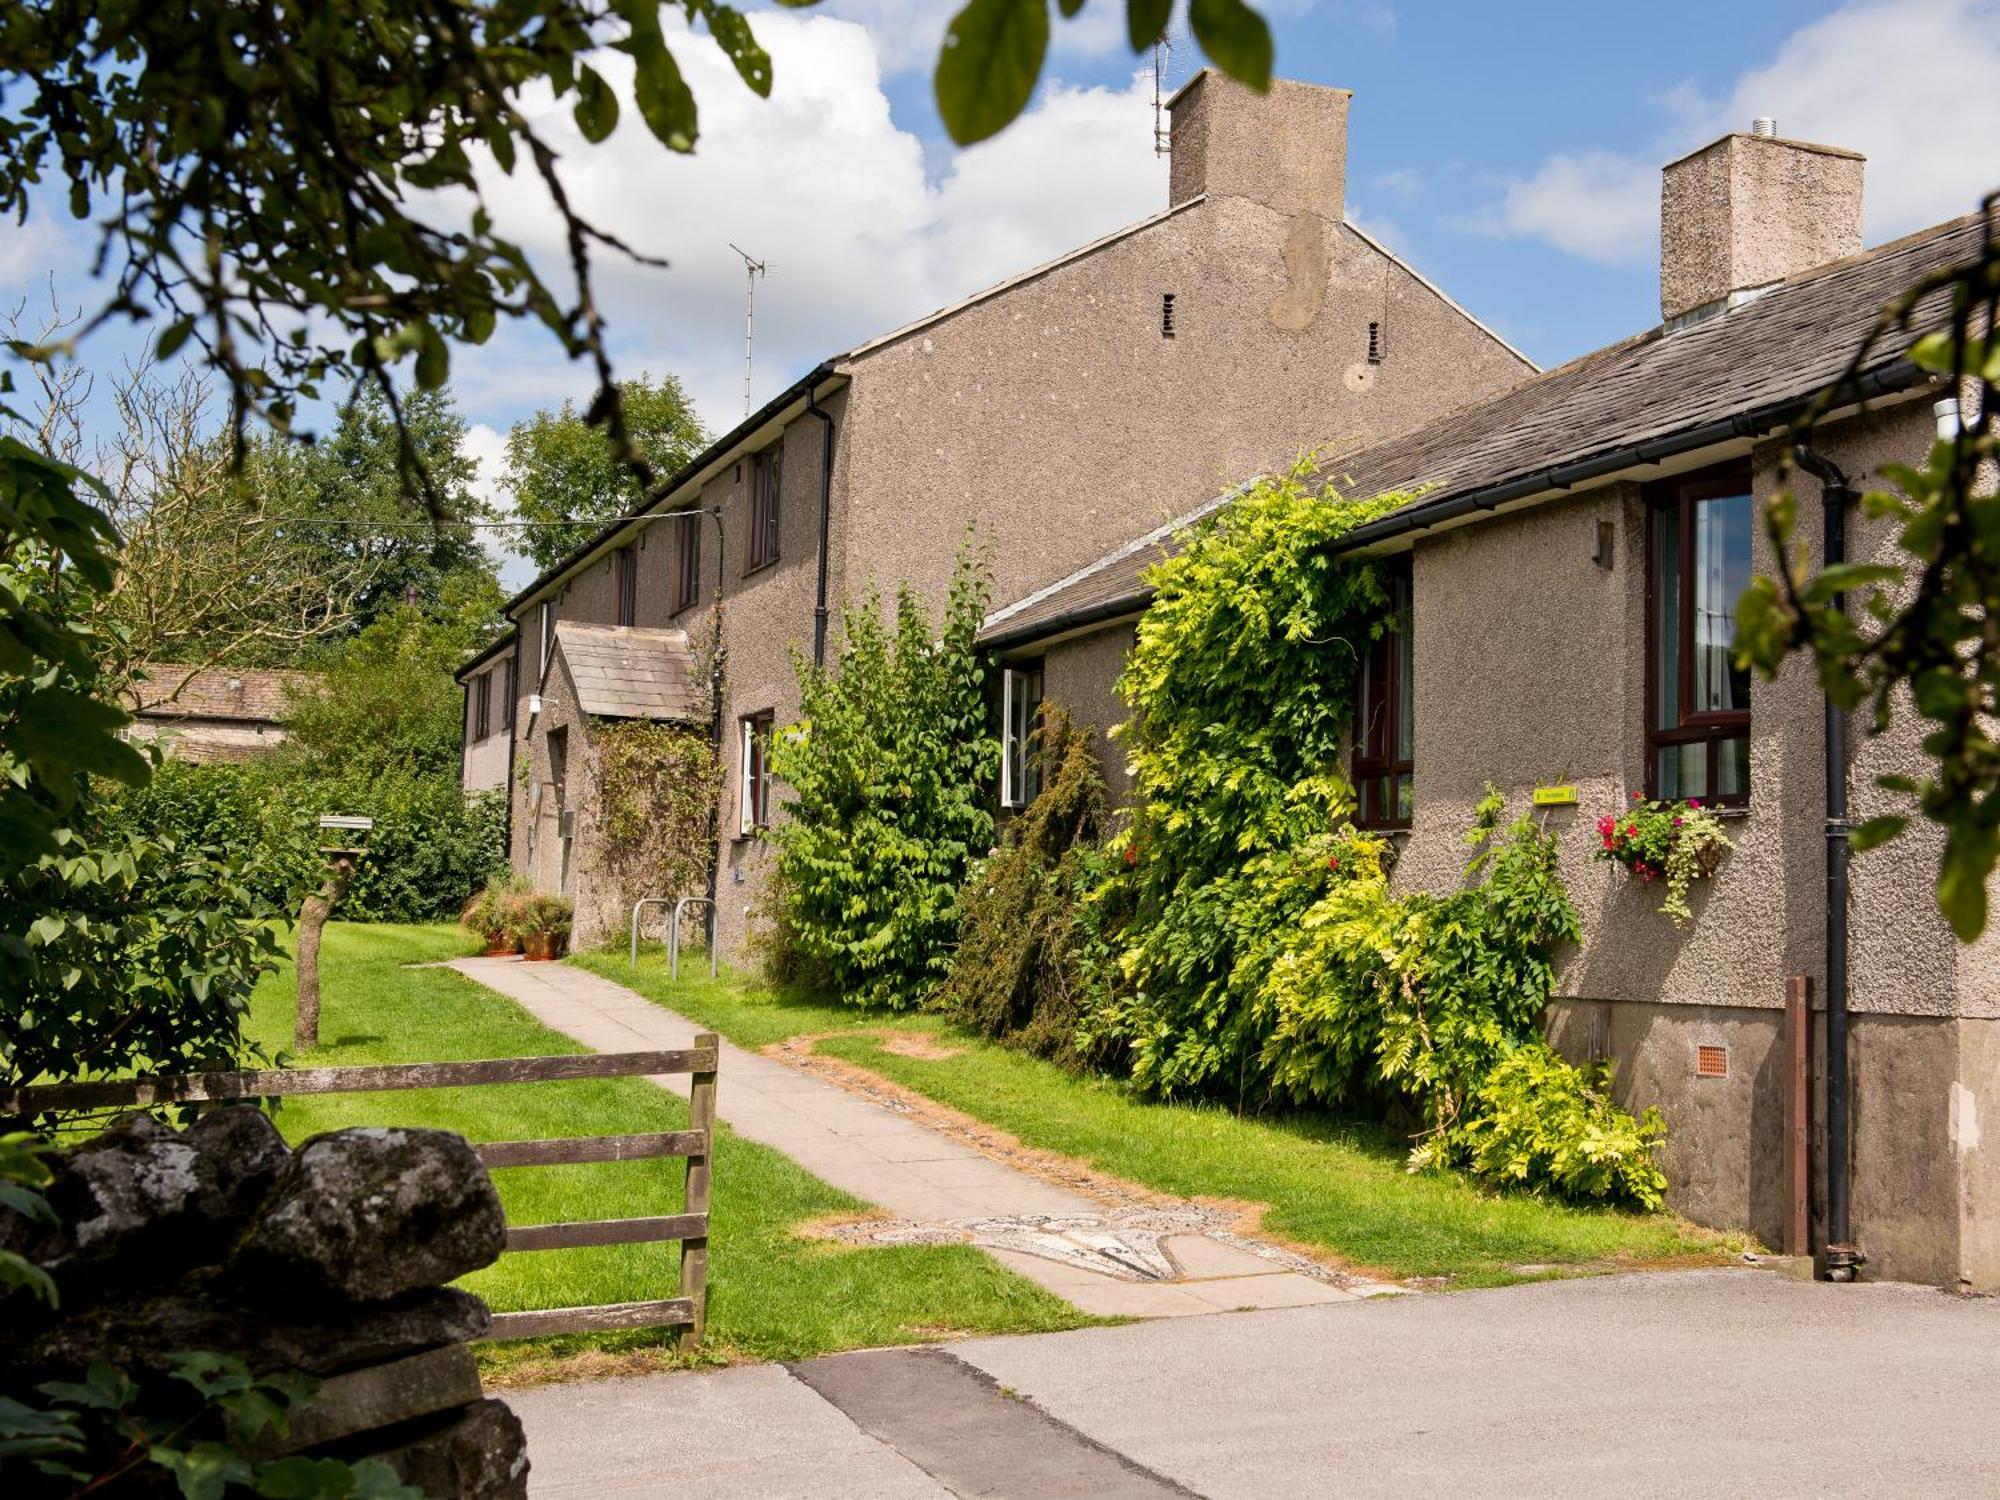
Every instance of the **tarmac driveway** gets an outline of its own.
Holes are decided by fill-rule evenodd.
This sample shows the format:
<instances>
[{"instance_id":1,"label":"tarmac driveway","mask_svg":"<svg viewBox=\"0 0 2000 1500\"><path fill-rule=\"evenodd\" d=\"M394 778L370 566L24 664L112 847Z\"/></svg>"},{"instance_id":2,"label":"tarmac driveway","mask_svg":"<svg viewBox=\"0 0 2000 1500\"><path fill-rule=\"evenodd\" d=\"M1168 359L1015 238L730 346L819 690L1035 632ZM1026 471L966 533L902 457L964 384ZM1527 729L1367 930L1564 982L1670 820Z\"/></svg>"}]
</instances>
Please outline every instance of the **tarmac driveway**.
<instances>
[{"instance_id":1,"label":"tarmac driveway","mask_svg":"<svg viewBox=\"0 0 2000 1500\"><path fill-rule=\"evenodd\" d=\"M528 1428L534 1495L967 1496L1598 1495L2000 1494L2000 1302L1899 1285L1827 1286L1751 1270L1633 1275L1199 1318L847 1355L807 1363L543 1388L509 1395Z\"/></svg>"}]
</instances>

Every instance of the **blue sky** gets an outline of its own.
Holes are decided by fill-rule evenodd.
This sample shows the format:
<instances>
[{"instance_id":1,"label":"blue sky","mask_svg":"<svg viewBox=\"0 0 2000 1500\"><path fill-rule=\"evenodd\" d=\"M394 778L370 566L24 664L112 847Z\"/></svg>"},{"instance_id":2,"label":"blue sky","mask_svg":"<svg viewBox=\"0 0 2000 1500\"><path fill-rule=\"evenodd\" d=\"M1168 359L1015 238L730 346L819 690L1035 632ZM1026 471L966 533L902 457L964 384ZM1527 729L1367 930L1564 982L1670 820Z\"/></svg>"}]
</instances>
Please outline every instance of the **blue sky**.
<instances>
[{"instance_id":1,"label":"blue sky","mask_svg":"<svg viewBox=\"0 0 2000 1500\"><path fill-rule=\"evenodd\" d=\"M1347 211L1544 365L1555 364L1655 323L1658 171L1667 160L1761 114L1777 115L1781 132L1867 152L1870 244L1966 211L2000 181L2000 0L1854 0L1846 5L1695 0L1666 5L1270 0L1280 76L1353 88ZM571 144L571 196L609 227L673 263L663 272L609 264L599 274L622 369L681 375L716 432L742 415L742 270L731 240L772 263L759 292L755 400L762 401L817 360L1166 205L1164 171L1152 152L1151 82L1124 45L1118 0L1089 0L1079 20L1059 21L1046 81L1024 118L993 142L959 153L941 135L928 75L954 0L826 0L812 11L752 11L777 66L772 99L751 97L705 37L680 32L675 47L702 109L703 137L693 158L668 157L636 126L636 111L602 148ZM454 386L481 459L493 467L507 426L538 408L587 394L588 379L525 328L454 364ZM66 300L86 299L80 236L57 219L0 231L0 287L17 301L54 269ZM553 267L560 259L548 208L515 182L492 178L497 219ZM114 365L132 345L111 334L85 351L93 366ZM1199 61L1183 46L1177 76Z\"/></svg>"}]
</instances>

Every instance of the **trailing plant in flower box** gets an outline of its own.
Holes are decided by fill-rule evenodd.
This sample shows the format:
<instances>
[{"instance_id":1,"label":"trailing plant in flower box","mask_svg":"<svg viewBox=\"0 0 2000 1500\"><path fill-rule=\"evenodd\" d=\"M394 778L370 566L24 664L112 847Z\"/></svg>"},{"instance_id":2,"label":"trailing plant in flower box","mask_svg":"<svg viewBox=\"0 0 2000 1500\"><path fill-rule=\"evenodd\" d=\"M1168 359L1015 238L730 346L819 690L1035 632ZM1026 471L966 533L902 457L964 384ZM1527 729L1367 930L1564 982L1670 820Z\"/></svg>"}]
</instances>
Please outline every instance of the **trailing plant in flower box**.
<instances>
[{"instance_id":1,"label":"trailing plant in flower box","mask_svg":"<svg viewBox=\"0 0 2000 1500\"><path fill-rule=\"evenodd\" d=\"M1606 814L1597 824L1600 844L1596 857L1623 865L1630 873L1648 884L1665 880L1666 893L1660 909L1681 929L1693 920L1688 898L1694 881L1712 878L1724 853L1734 847L1713 810L1704 806L1699 799L1646 801L1634 794L1632 807L1624 814Z\"/></svg>"}]
</instances>

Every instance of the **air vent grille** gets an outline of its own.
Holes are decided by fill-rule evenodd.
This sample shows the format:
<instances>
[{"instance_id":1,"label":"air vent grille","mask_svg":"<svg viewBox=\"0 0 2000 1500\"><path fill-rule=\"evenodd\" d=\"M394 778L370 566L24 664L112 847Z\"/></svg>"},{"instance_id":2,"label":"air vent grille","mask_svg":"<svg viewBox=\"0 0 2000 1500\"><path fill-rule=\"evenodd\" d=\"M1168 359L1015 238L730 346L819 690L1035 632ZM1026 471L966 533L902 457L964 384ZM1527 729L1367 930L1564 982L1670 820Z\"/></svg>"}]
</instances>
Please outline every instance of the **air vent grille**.
<instances>
[{"instance_id":1,"label":"air vent grille","mask_svg":"<svg viewBox=\"0 0 2000 1500\"><path fill-rule=\"evenodd\" d=\"M1696 1049L1696 1077L1719 1079L1729 1077L1729 1059L1727 1046L1712 1044L1701 1044Z\"/></svg>"}]
</instances>

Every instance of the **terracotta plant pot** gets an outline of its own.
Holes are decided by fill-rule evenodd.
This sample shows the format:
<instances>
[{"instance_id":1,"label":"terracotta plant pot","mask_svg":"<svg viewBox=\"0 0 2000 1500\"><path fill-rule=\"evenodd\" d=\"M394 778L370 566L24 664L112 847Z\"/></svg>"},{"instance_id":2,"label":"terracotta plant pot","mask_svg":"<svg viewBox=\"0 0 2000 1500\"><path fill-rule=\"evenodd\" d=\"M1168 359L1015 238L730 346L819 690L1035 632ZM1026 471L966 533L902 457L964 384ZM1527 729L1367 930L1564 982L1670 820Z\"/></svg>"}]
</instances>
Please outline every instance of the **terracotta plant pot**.
<instances>
[{"instance_id":1,"label":"terracotta plant pot","mask_svg":"<svg viewBox=\"0 0 2000 1500\"><path fill-rule=\"evenodd\" d=\"M536 932L528 935L523 942L524 957L529 961L552 961L558 957L564 940L550 932Z\"/></svg>"},{"instance_id":2,"label":"terracotta plant pot","mask_svg":"<svg viewBox=\"0 0 2000 1500\"><path fill-rule=\"evenodd\" d=\"M511 956L519 954L521 950L517 945L503 938L489 939L489 945L485 952L485 956Z\"/></svg>"}]
</instances>

